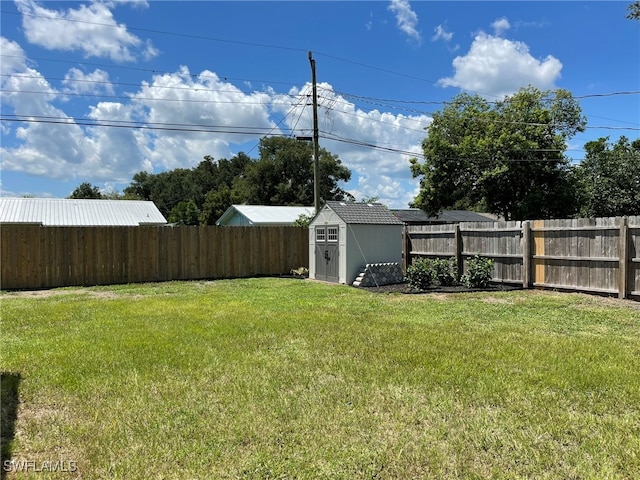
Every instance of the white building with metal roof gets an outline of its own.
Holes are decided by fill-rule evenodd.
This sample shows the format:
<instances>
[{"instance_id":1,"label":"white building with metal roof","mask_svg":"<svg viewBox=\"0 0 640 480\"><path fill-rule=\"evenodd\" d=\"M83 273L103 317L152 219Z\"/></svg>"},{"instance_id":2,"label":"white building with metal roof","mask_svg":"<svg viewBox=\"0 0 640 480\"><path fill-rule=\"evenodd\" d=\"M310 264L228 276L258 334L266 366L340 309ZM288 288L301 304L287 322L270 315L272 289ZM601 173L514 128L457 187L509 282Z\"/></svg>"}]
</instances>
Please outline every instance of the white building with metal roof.
<instances>
[{"instance_id":1,"label":"white building with metal roof","mask_svg":"<svg viewBox=\"0 0 640 480\"><path fill-rule=\"evenodd\" d=\"M33 198L16 198L0 197L0 224L25 224L48 226L124 226L165 225L167 221L152 201L84 199Z\"/></svg>"},{"instance_id":2,"label":"white building with metal roof","mask_svg":"<svg viewBox=\"0 0 640 480\"><path fill-rule=\"evenodd\" d=\"M314 207L298 206L276 206L254 205L231 205L216 222L216 225L223 226L290 226L303 215L312 217L314 213Z\"/></svg>"}]
</instances>

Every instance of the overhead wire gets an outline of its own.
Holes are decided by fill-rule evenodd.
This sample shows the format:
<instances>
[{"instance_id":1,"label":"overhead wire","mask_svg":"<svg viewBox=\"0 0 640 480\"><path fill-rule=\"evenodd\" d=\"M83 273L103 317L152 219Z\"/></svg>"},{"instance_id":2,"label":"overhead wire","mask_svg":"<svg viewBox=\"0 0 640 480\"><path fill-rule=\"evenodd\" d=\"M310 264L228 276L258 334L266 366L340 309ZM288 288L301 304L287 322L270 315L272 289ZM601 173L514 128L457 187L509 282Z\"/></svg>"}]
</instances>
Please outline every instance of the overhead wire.
<instances>
[{"instance_id":1,"label":"overhead wire","mask_svg":"<svg viewBox=\"0 0 640 480\"><path fill-rule=\"evenodd\" d=\"M333 89L334 90L324 89L337 95L376 104L387 107L400 108L392 104L433 105L442 105L451 104L451 100L420 100L385 98L360 95ZM23 58L27 60L33 60L69 63L79 65L85 65L109 68L118 68L163 75L173 75L180 72L164 71L118 65L110 65L92 62L80 62L68 60L51 59L2 54L0 52L0 57ZM259 79L250 79L237 77L221 76L216 74L210 75L188 73L189 77L204 80L211 78L217 80L233 80L247 82L256 82L272 84L281 84L295 87L296 83ZM631 90L629 91L619 91L578 95L572 95L571 98L576 100L633 95L640 95L640 90ZM107 84L139 87L141 84L96 80L54 77L49 76L47 79L75 82L90 83L103 83ZM144 85L148 88L183 89L188 90L197 87L181 87L158 85ZM10 74L0 74L4 77L27 78L42 78L36 75ZM219 91L223 92L228 90L209 89L200 89L207 91ZM430 113L419 110L414 110L419 113ZM318 90L323 90L322 86L318 85ZM549 100L555 97L544 97ZM230 93L236 90L229 90Z\"/></svg>"},{"instance_id":2,"label":"overhead wire","mask_svg":"<svg viewBox=\"0 0 640 480\"><path fill-rule=\"evenodd\" d=\"M148 68L134 67L121 65L100 63L94 62L57 59L38 57L29 57L21 55L13 55L0 53L0 58L21 58L36 63L40 61L49 62L73 64L79 66L83 66L100 67L112 69L122 69L150 73L154 75L174 75L177 73L184 75L182 72L171 71ZM212 75L206 75L202 73L189 73L188 76L192 78L206 79L213 78L220 80L227 81L231 80L243 82L258 83L262 83L272 85L285 85L293 88L298 83L261 79L250 79L237 77L233 77L223 74L219 75L212 72ZM114 85L118 82L112 82Z\"/></svg>"},{"instance_id":3,"label":"overhead wire","mask_svg":"<svg viewBox=\"0 0 640 480\"><path fill-rule=\"evenodd\" d=\"M308 51L300 48L277 45L271 45L262 43L241 41L224 39L199 35L189 34L178 32L172 32L146 28L127 26L127 30L135 31L187 38L233 44L255 47L267 48L284 50L304 52ZM14 12L0 9L0 13L13 15L24 16L35 18L43 18L48 20L61 21L73 23L77 23L100 26L111 28L118 28L120 25L82 20L59 17L53 17L45 15L21 12Z\"/></svg>"},{"instance_id":4,"label":"overhead wire","mask_svg":"<svg viewBox=\"0 0 640 480\"><path fill-rule=\"evenodd\" d=\"M389 99L363 96L336 91L332 93L363 102L377 104L382 107L426 115L433 115L433 112L426 112L415 109L408 109L394 105L388 103L423 105L447 104L447 101L432 101ZM288 47L251 42L237 41L205 36L172 32L129 26L128 29L145 32L235 44L254 47L269 48L303 52L308 50L293 47ZM209 131L205 129L212 127L195 125L165 126L154 126L150 124L119 124L114 121L92 122L80 119L79 124L89 126L103 126L128 128L170 129L184 131ZM423 78L369 65L359 62L315 51L317 55L416 80L438 83ZM219 103L264 104L264 102L243 102L212 100L153 98L135 96L138 100L191 102L204 103ZM85 96L104 98L114 98L131 100L131 97L101 95L95 94L77 94L70 92L54 92L18 91L4 89L0 91L12 93L53 94ZM109 27L117 27L117 25L25 13L2 11L4 13L43 18L70 22L91 24ZM592 94L572 97L578 99L607 97L619 95L632 95L640 93L636 91L622 91L599 94ZM207 89L195 87L174 87L154 85L147 88L166 88L197 91L221 92L225 90ZM83 79L58 79L73 82L103 83L111 85L136 86L140 85L115 82L106 82ZM89 65L145 71L158 74L158 70L100 64L84 62ZM336 109L332 107L327 107L328 112L333 110L343 115L350 115L373 121L390 124L370 117ZM638 127L594 126L588 126L585 128L600 129L640 131ZM336 136L328 135L331 139L363 146L378 147L370 143L340 138ZM547 125L528 122L515 122L505 121L504 123L540 126ZM70 123L59 119L40 119L41 122L64 123ZM324 97L335 105L341 101L332 96ZM4 117L4 121L37 121L31 120ZM417 131L422 131L395 124L391 124L400 128ZM278 123L282 123L292 111L291 109ZM227 80L234 77L219 77L214 78ZM43 61L61 61L63 60L39 59ZM195 74L188 74L194 78L202 78ZM239 133L239 131L228 132L219 131L219 133ZM395 153L405 153L414 155L414 152L400 152ZM301 114L295 122L296 127L300 119ZM350 105L356 105L347 102L341 102ZM407 120L414 120L407 116ZM170 72L164 74L176 74Z\"/></svg>"},{"instance_id":5,"label":"overhead wire","mask_svg":"<svg viewBox=\"0 0 640 480\"><path fill-rule=\"evenodd\" d=\"M90 93L78 93L62 91L43 91L10 89L2 88L0 92L9 93L24 93L46 95L58 95L67 96L90 97L125 100L140 100L160 102L201 103L257 105L265 105L265 102L255 102L244 100L223 100L217 99L213 100L201 99L169 98L150 97L113 95ZM389 124L404 129L416 131L420 130L394 124L367 116L340 110L333 109L341 114L358 117L371 121ZM546 126L548 125L556 127L561 126L560 124L554 124L506 120L491 120L497 123L520 125L539 126ZM598 125L588 125L584 128L590 129L619 130L640 131L640 127L633 127ZM194 92L220 92L239 93L237 92L212 89L208 89L180 87L165 87L171 89L188 90ZM326 99L334 103L340 103L350 106L354 104L343 102L333 97L326 97L320 96L319 99ZM422 115L433 116L434 112L430 112L417 110L411 110L415 113L418 113ZM404 120L409 121L422 122L422 120L404 116ZM296 96L289 94L281 94L286 97L296 98ZM100 80L91 83L103 83ZM327 107L328 111L333 108ZM160 85L159 88L165 88ZM242 92L246 95L252 95ZM631 124L630 122L623 122Z\"/></svg>"},{"instance_id":6,"label":"overhead wire","mask_svg":"<svg viewBox=\"0 0 640 480\"><path fill-rule=\"evenodd\" d=\"M8 114L0 113L0 120L10 122L42 123L68 125L77 125L95 127L129 128L134 129L175 131L190 132L220 133L244 135L265 135L270 134L274 131L274 127L260 127L254 126L250 127L240 126L197 124L166 123L160 122L150 122L127 120L94 119L73 117L64 117Z\"/></svg>"},{"instance_id":7,"label":"overhead wire","mask_svg":"<svg viewBox=\"0 0 640 480\"><path fill-rule=\"evenodd\" d=\"M254 47L300 52L306 53L310 50L296 47L268 44L264 43L225 39L200 35L189 34L180 32L175 32L131 26L127 26L127 30L188 38ZM343 62L348 63L394 75L420 81L427 82L433 85L437 85L439 81L436 81L380 67L367 64L314 50L314 54ZM35 18L43 18L49 20L60 21L101 26L111 28L118 28L118 25L59 17L53 17L44 15L22 12L14 12L0 9L0 13L14 15L27 16ZM496 98L500 101L500 96L485 93L477 91L462 89L464 91L480 95L484 97L492 97ZM572 97L575 98L587 98L601 96L609 96L613 94L591 94L580 97ZM614 94L627 94L627 92L615 92ZM631 93L640 93L638 92L628 92Z\"/></svg>"}]
</instances>

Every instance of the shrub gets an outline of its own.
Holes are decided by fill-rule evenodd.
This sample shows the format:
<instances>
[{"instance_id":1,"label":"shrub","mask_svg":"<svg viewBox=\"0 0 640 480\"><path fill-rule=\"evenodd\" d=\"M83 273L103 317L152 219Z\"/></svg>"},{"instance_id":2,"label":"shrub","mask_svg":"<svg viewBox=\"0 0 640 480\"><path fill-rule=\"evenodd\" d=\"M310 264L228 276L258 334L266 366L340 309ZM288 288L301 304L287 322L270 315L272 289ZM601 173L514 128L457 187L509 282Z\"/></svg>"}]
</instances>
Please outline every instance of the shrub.
<instances>
[{"instance_id":1,"label":"shrub","mask_svg":"<svg viewBox=\"0 0 640 480\"><path fill-rule=\"evenodd\" d=\"M300 214L293 224L293 226L303 227L308 228L310 224L314 217L304 214Z\"/></svg>"},{"instance_id":2,"label":"shrub","mask_svg":"<svg viewBox=\"0 0 640 480\"><path fill-rule=\"evenodd\" d=\"M436 278L440 285L445 286L452 286L456 284L458 280L458 269L456 259L452 257L449 259L435 259L430 262Z\"/></svg>"},{"instance_id":3,"label":"shrub","mask_svg":"<svg viewBox=\"0 0 640 480\"><path fill-rule=\"evenodd\" d=\"M464 285L470 288L486 288L489 284L492 278L494 263L492 259L483 258L478 255L468 260L466 272L462 277L461 280Z\"/></svg>"},{"instance_id":4,"label":"shrub","mask_svg":"<svg viewBox=\"0 0 640 480\"><path fill-rule=\"evenodd\" d=\"M406 278L408 283L411 288L419 290L424 290L431 286L435 279L435 272L429 260L428 259L420 258L407 268Z\"/></svg>"}]
</instances>

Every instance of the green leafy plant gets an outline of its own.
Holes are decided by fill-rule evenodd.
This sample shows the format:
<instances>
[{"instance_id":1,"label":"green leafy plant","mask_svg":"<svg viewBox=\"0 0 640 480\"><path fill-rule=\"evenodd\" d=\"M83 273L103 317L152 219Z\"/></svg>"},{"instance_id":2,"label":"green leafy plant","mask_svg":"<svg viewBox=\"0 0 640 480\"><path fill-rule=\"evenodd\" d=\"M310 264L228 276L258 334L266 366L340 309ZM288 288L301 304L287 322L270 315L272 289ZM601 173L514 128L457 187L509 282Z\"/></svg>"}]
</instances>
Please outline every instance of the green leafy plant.
<instances>
[{"instance_id":1,"label":"green leafy plant","mask_svg":"<svg viewBox=\"0 0 640 480\"><path fill-rule=\"evenodd\" d=\"M468 260L466 272L461 278L461 282L466 286L470 288L486 288L491 280L493 275L494 261L491 259L483 258L476 254L474 257Z\"/></svg>"},{"instance_id":2,"label":"green leafy plant","mask_svg":"<svg viewBox=\"0 0 640 480\"><path fill-rule=\"evenodd\" d=\"M309 215L303 214L302 214L294 221L293 226L303 227L308 228L310 224L314 217Z\"/></svg>"},{"instance_id":3,"label":"green leafy plant","mask_svg":"<svg viewBox=\"0 0 640 480\"><path fill-rule=\"evenodd\" d=\"M454 286L458 281L458 269L456 259L452 257L448 259L437 259L431 260L432 268L434 270L435 276L439 284L443 286Z\"/></svg>"},{"instance_id":4,"label":"green leafy plant","mask_svg":"<svg viewBox=\"0 0 640 480\"><path fill-rule=\"evenodd\" d=\"M417 290L424 290L430 287L434 282L436 278L436 275L431 262L428 259L420 258L407 268L406 279L410 287Z\"/></svg>"}]
</instances>

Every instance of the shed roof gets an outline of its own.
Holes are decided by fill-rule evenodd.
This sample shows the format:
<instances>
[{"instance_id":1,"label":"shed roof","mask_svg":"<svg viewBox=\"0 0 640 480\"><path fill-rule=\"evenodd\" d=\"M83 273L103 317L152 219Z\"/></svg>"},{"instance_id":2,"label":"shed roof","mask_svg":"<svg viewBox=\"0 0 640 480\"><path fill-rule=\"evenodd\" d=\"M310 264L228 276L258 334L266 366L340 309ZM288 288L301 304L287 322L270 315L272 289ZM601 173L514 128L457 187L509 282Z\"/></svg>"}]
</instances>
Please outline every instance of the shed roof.
<instances>
[{"instance_id":1,"label":"shed roof","mask_svg":"<svg viewBox=\"0 0 640 480\"><path fill-rule=\"evenodd\" d=\"M379 203L346 202L332 201L327 201L326 206L336 213L345 223L352 224L400 225L403 223L384 205Z\"/></svg>"},{"instance_id":2,"label":"shed roof","mask_svg":"<svg viewBox=\"0 0 640 480\"><path fill-rule=\"evenodd\" d=\"M293 224L302 215L312 216L314 211L313 207L301 206L276 206L254 205L231 205L216 222L217 225L225 225L235 214L240 214L246 218L251 224L258 225L286 225Z\"/></svg>"},{"instance_id":3,"label":"shed roof","mask_svg":"<svg viewBox=\"0 0 640 480\"><path fill-rule=\"evenodd\" d=\"M410 223L450 223L467 222L490 221L495 221L498 219L490 214L480 213L462 210L443 210L438 216L432 217L428 215L422 210L415 208L409 209L396 209L392 210L403 222Z\"/></svg>"},{"instance_id":4,"label":"shed roof","mask_svg":"<svg viewBox=\"0 0 640 480\"><path fill-rule=\"evenodd\" d=\"M77 199L42 198L15 198L1 197L0 202L0 223L9 224L33 224L47 226L121 226L162 225L168 223L152 201Z\"/></svg>"}]
</instances>

